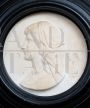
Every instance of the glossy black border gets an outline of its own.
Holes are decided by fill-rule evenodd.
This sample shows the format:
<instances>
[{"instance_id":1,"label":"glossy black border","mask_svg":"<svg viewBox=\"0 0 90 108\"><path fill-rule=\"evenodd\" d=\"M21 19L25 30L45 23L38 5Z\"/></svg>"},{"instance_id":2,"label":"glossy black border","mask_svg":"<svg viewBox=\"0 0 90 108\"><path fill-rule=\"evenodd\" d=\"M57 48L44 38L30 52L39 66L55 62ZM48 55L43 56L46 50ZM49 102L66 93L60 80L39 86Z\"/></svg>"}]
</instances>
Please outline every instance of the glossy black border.
<instances>
[{"instance_id":1,"label":"glossy black border","mask_svg":"<svg viewBox=\"0 0 90 108\"><path fill-rule=\"evenodd\" d=\"M89 15L83 10L81 8L70 2L65 0L64 1L58 0L54 0L42 1L34 1L26 0L26 1L14 4L13 6L4 13L1 19L1 29L0 42L4 45L5 40L7 35L9 31L13 26L15 23L21 19L26 16L37 12L41 12L45 11L54 12L58 14L62 14L62 15L66 16L75 22L79 27L83 33L85 37L87 44L88 50L90 50L90 37L89 32L90 34L90 28ZM76 85L69 90L64 93L63 93L59 95L47 97L43 97L37 96L27 93L19 88L11 81L6 72L3 62L3 53L0 53L0 71L1 71L0 75L3 82L8 88L8 89L20 98L25 101L28 102L41 105L52 104L61 103L69 100L73 98L81 92L89 81L90 81L90 55L88 51L88 59L86 68L84 73L82 77ZM0 50L3 50L3 48L0 48Z\"/></svg>"}]
</instances>

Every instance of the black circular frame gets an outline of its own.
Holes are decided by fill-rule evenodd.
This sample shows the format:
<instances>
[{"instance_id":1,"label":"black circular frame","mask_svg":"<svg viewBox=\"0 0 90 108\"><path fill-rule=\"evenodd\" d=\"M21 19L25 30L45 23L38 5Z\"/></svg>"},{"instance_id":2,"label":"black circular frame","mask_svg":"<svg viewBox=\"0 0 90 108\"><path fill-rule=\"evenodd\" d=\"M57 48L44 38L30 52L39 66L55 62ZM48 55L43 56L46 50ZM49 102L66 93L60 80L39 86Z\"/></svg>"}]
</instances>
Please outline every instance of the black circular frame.
<instances>
[{"instance_id":1,"label":"black circular frame","mask_svg":"<svg viewBox=\"0 0 90 108\"><path fill-rule=\"evenodd\" d=\"M66 0L48 0L44 1L30 0L22 1L24 2L19 2L12 5L9 9L4 12L1 18L1 31L0 38L0 42L4 47L5 40L7 36L7 35L12 27L20 20L26 16L30 15L34 13L41 12L51 12L59 14L67 17L73 21L73 22L77 24L77 25L80 29L84 35L87 44L88 52L88 56L87 63L84 74L82 76L78 82L70 89L63 93L58 95L45 97L39 96L34 95L26 92L15 85L11 79L9 77L7 73L3 62L3 47L0 47L0 55L0 77L2 81L8 89L12 92L14 96L16 96L23 101L29 103L40 105L46 105L57 104L61 104L65 102L66 102L67 105L72 99L72 103L73 105L82 101L79 100L84 100L90 92L90 87L87 87L87 83L88 84L90 85L90 48L90 19L89 21L90 16L82 9L78 6L73 3L70 2Z\"/></svg>"}]
</instances>

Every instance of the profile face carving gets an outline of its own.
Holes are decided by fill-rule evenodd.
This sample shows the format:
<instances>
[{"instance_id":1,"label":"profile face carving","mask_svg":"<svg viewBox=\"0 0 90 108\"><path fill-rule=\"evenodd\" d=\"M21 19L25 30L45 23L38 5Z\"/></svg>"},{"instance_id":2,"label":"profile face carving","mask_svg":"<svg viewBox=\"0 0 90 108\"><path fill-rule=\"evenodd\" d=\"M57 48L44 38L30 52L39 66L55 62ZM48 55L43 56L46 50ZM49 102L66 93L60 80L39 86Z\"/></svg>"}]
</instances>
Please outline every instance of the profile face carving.
<instances>
[{"instance_id":1,"label":"profile face carving","mask_svg":"<svg viewBox=\"0 0 90 108\"><path fill-rule=\"evenodd\" d=\"M31 69L32 71L27 78L22 81L21 84L22 85L27 88L38 90L48 89L54 86L59 83L62 78L63 78L58 69L58 53L53 50L58 50L58 49L61 45L61 35L61 31L53 25L51 24L47 21L41 21L36 23L30 25L30 26L26 28L24 32L26 36L26 41L24 45L24 48L22 48L24 53L24 56L25 60L30 61L32 65Z\"/></svg>"}]
</instances>

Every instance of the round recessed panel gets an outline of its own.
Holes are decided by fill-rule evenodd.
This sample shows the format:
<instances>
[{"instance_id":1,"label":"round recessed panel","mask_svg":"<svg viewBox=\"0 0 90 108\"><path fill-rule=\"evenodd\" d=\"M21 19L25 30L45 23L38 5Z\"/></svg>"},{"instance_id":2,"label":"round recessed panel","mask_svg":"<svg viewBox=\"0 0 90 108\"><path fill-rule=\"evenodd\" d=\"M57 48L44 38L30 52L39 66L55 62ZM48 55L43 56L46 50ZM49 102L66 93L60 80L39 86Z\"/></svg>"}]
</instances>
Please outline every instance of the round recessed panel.
<instances>
[{"instance_id":1,"label":"round recessed panel","mask_svg":"<svg viewBox=\"0 0 90 108\"><path fill-rule=\"evenodd\" d=\"M33 14L24 18L15 24L8 34L4 45L3 57L6 70L9 76L16 85L22 89L30 93L40 96L50 96L62 93L66 91L75 85L81 77L84 72L85 66L86 68L87 56L87 47L83 34L77 26L77 25L67 18L61 15L50 13L44 12L46 13L41 13Z\"/></svg>"}]
</instances>

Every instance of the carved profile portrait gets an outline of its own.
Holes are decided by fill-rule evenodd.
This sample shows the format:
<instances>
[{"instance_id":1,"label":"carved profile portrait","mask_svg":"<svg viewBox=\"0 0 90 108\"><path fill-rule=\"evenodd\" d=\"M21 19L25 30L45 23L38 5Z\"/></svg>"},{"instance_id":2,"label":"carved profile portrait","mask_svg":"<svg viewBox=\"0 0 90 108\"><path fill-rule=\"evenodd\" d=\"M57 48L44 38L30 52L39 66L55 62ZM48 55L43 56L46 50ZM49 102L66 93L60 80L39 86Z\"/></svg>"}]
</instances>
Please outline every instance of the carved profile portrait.
<instances>
[{"instance_id":1,"label":"carved profile portrait","mask_svg":"<svg viewBox=\"0 0 90 108\"><path fill-rule=\"evenodd\" d=\"M22 85L27 88L38 90L48 89L54 86L59 83L59 82L62 78L58 70L58 54L53 50L57 50L61 45L61 38L60 40L61 31L53 25L47 21L42 21L32 24L25 29L24 33L26 37L24 46L23 50L24 52L24 56L25 60L30 61L32 64L32 68L31 66L32 71L28 77L22 81Z\"/></svg>"}]
</instances>

